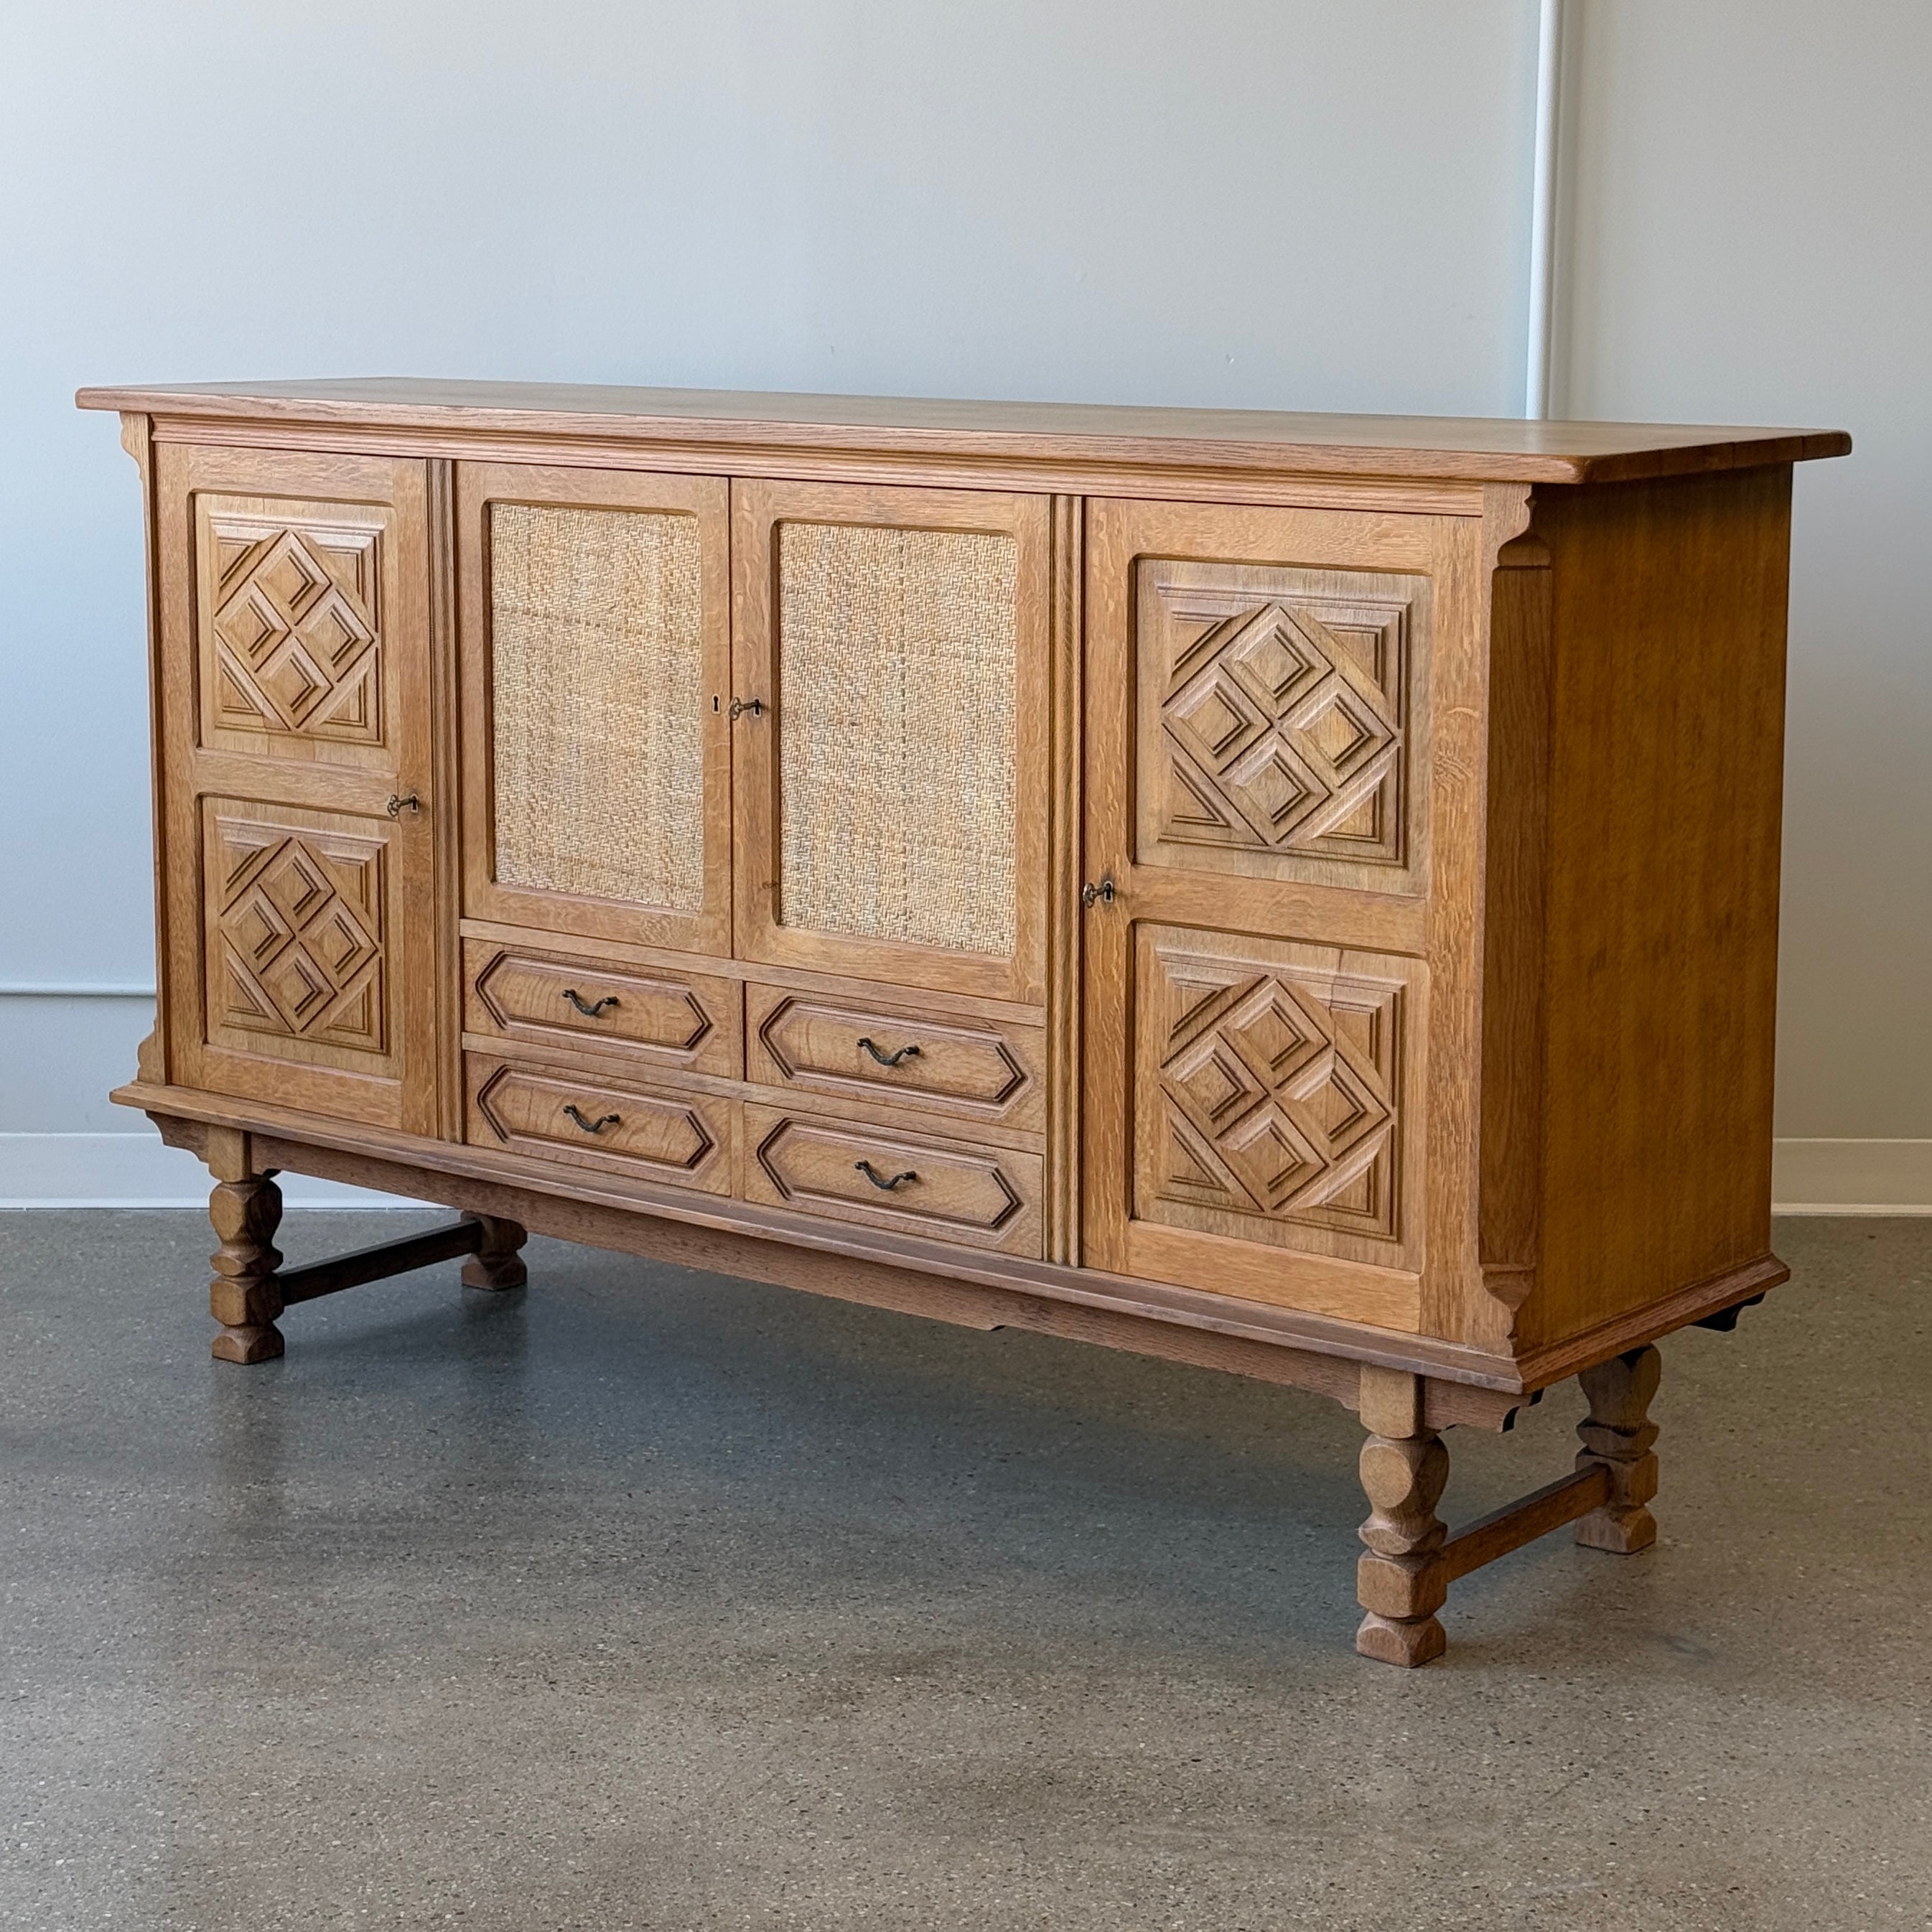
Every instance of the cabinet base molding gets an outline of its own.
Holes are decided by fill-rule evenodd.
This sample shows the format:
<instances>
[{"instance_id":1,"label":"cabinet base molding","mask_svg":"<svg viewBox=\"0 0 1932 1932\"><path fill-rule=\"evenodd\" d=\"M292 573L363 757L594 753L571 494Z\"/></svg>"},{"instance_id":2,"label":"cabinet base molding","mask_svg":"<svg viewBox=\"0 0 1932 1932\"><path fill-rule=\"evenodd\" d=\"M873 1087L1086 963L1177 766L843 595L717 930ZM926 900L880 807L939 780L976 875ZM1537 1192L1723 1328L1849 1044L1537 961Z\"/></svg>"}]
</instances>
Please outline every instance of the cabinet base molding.
<instances>
[{"instance_id":1,"label":"cabinet base molding","mask_svg":"<svg viewBox=\"0 0 1932 1932\"><path fill-rule=\"evenodd\" d=\"M161 1111L152 1103L168 1090L124 1089L117 1098L143 1102L166 1142L196 1152L218 1174L210 1214L221 1239L212 1303L223 1328L213 1346L216 1358L243 1364L274 1359L286 1346L276 1322L288 1306L462 1256L469 1288L520 1288L528 1278L520 1250L530 1232L980 1329L1018 1328L1301 1388L1357 1410L1368 1432L1360 1463L1371 1509L1358 1572L1360 1654L1412 1668L1442 1655L1447 1638L1438 1616L1456 1580L1571 1522L1580 1546L1618 1554L1636 1554L1655 1540L1656 1428L1647 1418L1661 1366L1658 1349L1646 1342L1592 1364L1577 1376L1588 1402L1576 1470L1451 1534L1435 1513L1450 1474L1442 1431L1461 1425L1506 1432L1544 1389L1491 1388L1352 1353L1238 1332L1238 1317L1209 1329L1147 1304L1105 1305L1085 1270L1078 1300L1037 1281L966 1280L964 1256L941 1274L832 1246L801 1246L782 1234L678 1221L645 1206L587 1199L394 1156L332 1148L278 1129L260 1130ZM458 1222L284 1272L272 1242L281 1208L274 1174L292 1170L458 1208ZM1762 1295L1735 1296L1697 1317L1706 1324ZM1009 1272L1052 1274L1052 1268L1005 1261ZM451 1147L451 1163L476 1164L472 1150Z\"/></svg>"}]
</instances>

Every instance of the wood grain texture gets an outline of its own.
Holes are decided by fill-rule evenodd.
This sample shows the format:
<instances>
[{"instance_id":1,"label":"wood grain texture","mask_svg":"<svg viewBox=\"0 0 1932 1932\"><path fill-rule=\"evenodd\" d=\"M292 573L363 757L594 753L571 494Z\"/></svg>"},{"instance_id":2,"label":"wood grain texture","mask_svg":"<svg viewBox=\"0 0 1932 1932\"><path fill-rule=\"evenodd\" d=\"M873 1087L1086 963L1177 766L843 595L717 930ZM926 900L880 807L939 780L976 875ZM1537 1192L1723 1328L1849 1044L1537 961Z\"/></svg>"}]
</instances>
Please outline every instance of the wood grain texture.
<instances>
[{"instance_id":1,"label":"wood grain texture","mask_svg":"<svg viewBox=\"0 0 1932 1932\"><path fill-rule=\"evenodd\" d=\"M211 1312L222 1327L211 1345L214 1358L248 1366L283 1354L285 1340L275 1324L284 1305L277 1273L282 1258L272 1244L282 1212L282 1197L271 1173L266 1172L219 1179L211 1196L209 1215L220 1244L212 1258Z\"/></svg>"},{"instance_id":2,"label":"wood grain texture","mask_svg":"<svg viewBox=\"0 0 1932 1932\"><path fill-rule=\"evenodd\" d=\"M1426 577L1143 556L1134 589L1140 655L1135 717L1136 860L1183 868L1199 863L1218 874L1412 893L1425 889L1429 764L1430 580Z\"/></svg>"},{"instance_id":3,"label":"wood grain texture","mask_svg":"<svg viewBox=\"0 0 1932 1932\"><path fill-rule=\"evenodd\" d=\"M742 1195L748 1202L1033 1258L1042 1252L1042 1162L1037 1154L940 1138L931 1131L786 1108L746 1108Z\"/></svg>"},{"instance_id":4,"label":"wood grain texture","mask_svg":"<svg viewBox=\"0 0 1932 1932\"><path fill-rule=\"evenodd\" d=\"M470 1142L536 1158L721 1195L730 1192L736 1164L740 1109L736 1103L684 1087L645 1084L638 1077L601 1077L560 1065L472 1054L465 1057L469 1101L467 1136Z\"/></svg>"},{"instance_id":5,"label":"wood grain texture","mask_svg":"<svg viewBox=\"0 0 1932 1932\"><path fill-rule=\"evenodd\" d=\"M1534 530L1551 552L1554 662L1550 710L1543 953L1540 1243L1535 1283L1517 1312L1518 1348L1544 1346L1768 1257L1790 472L1774 466L1738 476L1631 485L1536 503Z\"/></svg>"},{"instance_id":6,"label":"wood grain texture","mask_svg":"<svg viewBox=\"0 0 1932 1932\"><path fill-rule=\"evenodd\" d=\"M746 1077L750 1082L863 1106L879 1100L929 1114L941 1132L950 1119L957 1131L994 1124L1039 1135L1046 1122L1046 1037L1043 1028L963 1021L908 998L832 998L754 984L746 990Z\"/></svg>"},{"instance_id":7,"label":"wood grain texture","mask_svg":"<svg viewBox=\"0 0 1932 1932\"><path fill-rule=\"evenodd\" d=\"M1654 1450L1659 1430L1648 1417L1660 1378L1661 1358L1656 1347L1647 1345L1594 1365L1579 1376L1590 1411L1577 1431L1582 1445L1577 1458L1578 1474L1600 1474L1605 1491L1600 1504L1578 1521L1575 1540L1580 1545L1618 1554L1634 1554L1656 1540L1658 1525L1647 1506L1657 1494L1659 1464Z\"/></svg>"},{"instance_id":8,"label":"wood grain texture","mask_svg":"<svg viewBox=\"0 0 1932 1932\"><path fill-rule=\"evenodd\" d=\"M743 1074L742 994L737 980L677 966L628 968L579 956L547 944L501 945L472 940L464 942L464 1027L471 1034L486 1034L542 1048L605 1054L612 1060L740 1078Z\"/></svg>"},{"instance_id":9,"label":"wood grain texture","mask_svg":"<svg viewBox=\"0 0 1932 1932\"><path fill-rule=\"evenodd\" d=\"M1453 1535L1444 1546L1442 1559L1446 1581L1452 1583L1473 1570L1599 1508L1610 1490L1610 1478L1603 1467L1594 1466L1561 1478L1476 1520Z\"/></svg>"},{"instance_id":10,"label":"wood grain texture","mask_svg":"<svg viewBox=\"0 0 1932 1932\"><path fill-rule=\"evenodd\" d=\"M1544 968L1551 686L1554 677L1550 554L1540 539L1529 533L1504 543L1498 553L1492 587L1484 935L1479 1244L1483 1282L1496 1306L1484 1325L1506 1342L1515 1312L1533 1284L1540 1246Z\"/></svg>"},{"instance_id":11,"label":"wood grain texture","mask_svg":"<svg viewBox=\"0 0 1932 1932\"><path fill-rule=\"evenodd\" d=\"M1425 1418L1423 1393L1415 1378L1365 1373L1360 1410L1368 1434L1358 1459L1359 1476L1372 1508L1358 1534L1366 1549L1358 1564L1358 1598L1364 1614L1356 1636L1356 1649L1364 1656L1404 1667L1417 1667L1441 1655L1445 1646L1444 1633L1435 1613L1446 1600L1448 1577L1442 1554L1448 1531L1434 1511L1449 1475L1449 1453Z\"/></svg>"},{"instance_id":12,"label":"wood grain texture","mask_svg":"<svg viewBox=\"0 0 1932 1932\"><path fill-rule=\"evenodd\" d=\"M939 456L961 450L1142 464L1176 463L1342 475L1581 483L1735 468L1846 454L1850 439L1839 431L1275 412L472 382L406 378L84 388L76 397L80 407L383 428L451 428L554 436L632 436L728 447L776 445L806 452L855 448Z\"/></svg>"},{"instance_id":13,"label":"wood grain texture","mask_svg":"<svg viewBox=\"0 0 1932 1932\"><path fill-rule=\"evenodd\" d=\"M1050 664L1049 840L1047 896L1046 1240L1048 1258L1071 1266L1081 1259L1081 1084L1084 782L1081 753L1083 677L1084 506L1077 499L1060 495L1052 505L1053 574Z\"/></svg>"},{"instance_id":14,"label":"wood grain texture","mask_svg":"<svg viewBox=\"0 0 1932 1932\"><path fill-rule=\"evenodd\" d=\"M161 526L157 506L157 461L152 420L145 414L130 412L121 418L121 443L136 465L141 493L147 680L151 753L150 764L151 826L154 850L154 902L156 1006L154 1026L138 1049L140 1078L165 1081L169 1076L169 911L170 867L167 837L169 805L164 746L167 742L164 694L164 658L159 546Z\"/></svg>"},{"instance_id":15,"label":"wood grain texture","mask_svg":"<svg viewBox=\"0 0 1932 1932\"><path fill-rule=\"evenodd\" d=\"M458 681L458 586L457 579L454 464L445 459L433 459L426 463L431 722L431 796L453 802L454 808L434 812L430 822L436 886L432 908L435 998L436 1117L440 1137L454 1142L463 1138L464 1110L460 1045L464 984L459 927L462 892L460 698Z\"/></svg>"}]
</instances>

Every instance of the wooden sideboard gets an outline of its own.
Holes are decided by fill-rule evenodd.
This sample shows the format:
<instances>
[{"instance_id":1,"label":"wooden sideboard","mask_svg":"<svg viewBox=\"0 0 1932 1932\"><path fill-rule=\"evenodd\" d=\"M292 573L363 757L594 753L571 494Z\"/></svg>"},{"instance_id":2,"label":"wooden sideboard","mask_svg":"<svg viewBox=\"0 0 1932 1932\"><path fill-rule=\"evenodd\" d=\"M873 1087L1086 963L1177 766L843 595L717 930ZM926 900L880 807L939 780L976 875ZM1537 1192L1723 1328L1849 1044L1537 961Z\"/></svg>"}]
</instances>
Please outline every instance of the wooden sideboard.
<instances>
[{"instance_id":1,"label":"wooden sideboard","mask_svg":"<svg viewBox=\"0 0 1932 1932\"><path fill-rule=\"evenodd\" d=\"M519 1287L527 1228L987 1328L1016 1325L1309 1388L1358 1409L1366 1426L1360 1649L1407 1665L1438 1654L1450 1582L1552 1528L1626 1553L1654 1537L1655 1340L1688 1323L1725 1326L1786 1272L1769 1250L1768 1207L1785 620L1792 465L1850 448L1830 432L1337 417L377 380L84 391L82 406L119 410L146 495L160 1016L124 1100L214 1173L215 1354L244 1364L280 1354L286 1306L458 1253L473 1288ZM1452 1424L1499 1428L1546 1385L1576 1375L1588 1402L1576 1470L1453 1538L1437 1515ZM298 1270L274 1249L284 1168L354 1181L463 1210L454 1226Z\"/></svg>"}]
</instances>

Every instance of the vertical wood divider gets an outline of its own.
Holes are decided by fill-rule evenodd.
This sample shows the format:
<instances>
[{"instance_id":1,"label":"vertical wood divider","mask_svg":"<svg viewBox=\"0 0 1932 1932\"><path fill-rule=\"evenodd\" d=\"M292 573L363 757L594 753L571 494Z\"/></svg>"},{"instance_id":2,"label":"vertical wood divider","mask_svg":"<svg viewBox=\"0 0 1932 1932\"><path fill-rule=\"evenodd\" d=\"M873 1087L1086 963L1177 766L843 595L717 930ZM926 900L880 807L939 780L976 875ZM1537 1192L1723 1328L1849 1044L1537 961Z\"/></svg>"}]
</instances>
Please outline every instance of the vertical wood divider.
<instances>
[{"instance_id":1,"label":"vertical wood divider","mask_svg":"<svg viewBox=\"0 0 1932 1932\"><path fill-rule=\"evenodd\" d=\"M431 907L435 924L437 1131L442 1139L460 1142L465 1132L460 1042L462 1028L462 968L459 924L461 912L460 699L458 682L454 464L446 458L428 462L428 521L433 766L430 784L435 884Z\"/></svg>"},{"instance_id":2,"label":"vertical wood divider","mask_svg":"<svg viewBox=\"0 0 1932 1932\"><path fill-rule=\"evenodd\" d=\"M1084 499L1058 495L1053 500L1050 691L1049 847L1048 929L1048 1044L1047 1256L1052 1261L1074 1266L1080 1259L1080 1097L1082 938L1079 902L1083 845L1081 719L1083 704L1082 602Z\"/></svg>"}]
</instances>

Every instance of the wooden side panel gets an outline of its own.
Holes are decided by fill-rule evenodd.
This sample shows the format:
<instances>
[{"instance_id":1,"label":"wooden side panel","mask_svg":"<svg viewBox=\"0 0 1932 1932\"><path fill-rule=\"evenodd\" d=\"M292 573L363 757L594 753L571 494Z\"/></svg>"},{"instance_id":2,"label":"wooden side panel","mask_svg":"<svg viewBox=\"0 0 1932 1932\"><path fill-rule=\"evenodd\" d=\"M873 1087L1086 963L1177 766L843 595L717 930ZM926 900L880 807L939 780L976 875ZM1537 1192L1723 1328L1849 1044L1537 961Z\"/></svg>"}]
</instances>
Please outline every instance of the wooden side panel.
<instances>
[{"instance_id":1,"label":"wooden side panel","mask_svg":"<svg viewBox=\"0 0 1932 1932\"><path fill-rule=\"evenodd\" d=\"M1540 1268L1518 1323L1525 1343L1544 1344L1768 1255L1790 478L1788 467L1725 476L1618 486L1538 502L1534 527L1552 553L1555 656L1549 801Z\"/></svg>"}]
</instances>

